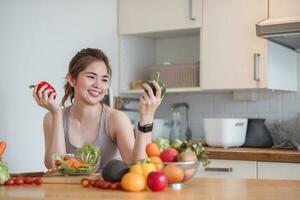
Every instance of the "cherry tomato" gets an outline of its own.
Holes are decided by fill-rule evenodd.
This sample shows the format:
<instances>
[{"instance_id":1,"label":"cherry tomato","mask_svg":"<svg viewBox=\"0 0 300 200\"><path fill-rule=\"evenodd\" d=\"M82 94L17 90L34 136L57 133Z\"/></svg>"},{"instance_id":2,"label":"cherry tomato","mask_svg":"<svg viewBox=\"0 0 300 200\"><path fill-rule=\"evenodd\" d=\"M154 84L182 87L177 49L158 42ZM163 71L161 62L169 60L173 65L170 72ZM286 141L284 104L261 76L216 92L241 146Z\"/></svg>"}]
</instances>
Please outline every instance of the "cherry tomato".
<instances>
[{"instance_id":1,"label":"cherry tomato","mask_svg":"<svg viewBox=\"0 0 300 200\"><path fill-rule=\"evenodd\" d=\"M89 179L85 178L81 179L81 185L85 187L89 187L90 183Z\"/></svg>"},{"instance_id":2,"label":"cherry tomato","mask_svg":"<svg viewBox=\"0 0 300 200\"><path fill-rule=\"evenodd\" d=\"M24 180L23 177L19 177L15 180L15 184L18 185L23 185L24 184Z\"/></svg>"},{"instance_id":3,"label":"cherry tomato","mask_svg":"<svg viewBox=\"0 0 300 200\"><path fill-rule=\"evenodd\" d=\"M37 178L33 180L34 184L39 185L41 185L43 183L43 179L41 178Z\"/></svg>"},{"instance_id":4,"label":"cherry tomato","mask_svg":"<svg viewBox=\"0 0 300 200\"><path fill-rule=\"evenodd\" d=\"M61 160L55 160L55 166L58 167L62 164Z\"/></svg>"},{"instance_id":5,"label":"cherry tomato","mask_svg":"<svg viewBox=\"0 0 300 200\"><path fill-rule=\"evenodd\" d=\"M5 183L5 185L10 186L14 185L15 183L13 179L8 179Z\"/></svg>"}]
</instances>

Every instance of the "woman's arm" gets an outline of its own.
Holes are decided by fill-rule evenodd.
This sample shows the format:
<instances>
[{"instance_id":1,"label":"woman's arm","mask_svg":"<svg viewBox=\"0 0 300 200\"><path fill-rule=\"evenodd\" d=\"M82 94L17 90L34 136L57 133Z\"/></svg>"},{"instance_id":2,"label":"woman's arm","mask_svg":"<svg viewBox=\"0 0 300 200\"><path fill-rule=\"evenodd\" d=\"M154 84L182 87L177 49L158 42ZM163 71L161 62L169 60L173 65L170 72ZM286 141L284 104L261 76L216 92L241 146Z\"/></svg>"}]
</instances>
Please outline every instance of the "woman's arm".
<instances>
[{"instance_id":1,"label":"woman's arm","mask_svg":"<svg viewBox=\"0 0 300 200\"><path fill-rule=\"evenodd\" d=\"M133 162L137 160L146 158L145 148L147 144L152 142L152 136L151 132L145 133L137 130L136 134L136 138L134 140L133 128L127 115L121 112L117 112L111 118L109 127L112 127L117 143L119 149L123 160L128 163ZM152 81L156 89L156 95L153 94L151 87L147 84L143 84L145 92L141 95L140 100L140 120L139 122L141 126L153 123L154 115L156 110L160 104L161 100L161 90L159 86L156 81ZM117 114L121 113L123 114Z\"/></svg>"},{"instance_id":2,"label":"woman's arm","mask_svg":"<svg viewBox=\"0 0 300 200\"><path fill-rule=\"evenodd\" d=\"M61 155L66 154L65 136L64 135L62 119L62 111L54 114L53 114L49 112L45 115L43 125L44 130L45 148L44 165L45 163L46 168L50 169L53 167L52 164L52 156L55 152Z\"/></svg>"},{"instance_id":3,"label":"woman's arm","mask_svg":"<svg viewBox=\"0 0 300 200\"><path fill-rule=\"evenodd\" d=\"M65 140L64 136L62 116L62 110L56 102L55 103L54 97L56 93L49 93L54 91L51 89L47 89L47 84L38 90L36 86L33 92L33 96L36 101L38 105L50 111L45 115L43 123L44 132L45 146L45 154L44 161L45 165L48 169L52 168L52 154L54 153L65 154L66 152Z\"/></svg>"}]
</instances>

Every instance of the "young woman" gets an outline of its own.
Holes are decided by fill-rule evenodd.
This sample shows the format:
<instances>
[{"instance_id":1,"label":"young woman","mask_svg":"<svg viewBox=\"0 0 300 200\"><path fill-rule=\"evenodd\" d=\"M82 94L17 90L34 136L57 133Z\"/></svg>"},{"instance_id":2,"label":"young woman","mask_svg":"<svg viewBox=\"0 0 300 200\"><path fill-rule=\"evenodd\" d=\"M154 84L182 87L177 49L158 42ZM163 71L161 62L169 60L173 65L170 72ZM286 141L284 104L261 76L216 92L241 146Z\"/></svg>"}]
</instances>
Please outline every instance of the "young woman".
<instances>
[{"instance_id":1,"label":"young woman","mask_svg":"<svg viewBox=\"0 0 300 200\"><path fill-rule=\"evenodd\" d=\"M74 153L75 149L86 144L94 144L99 146L101 151L100 169L108 162L108 161L116 157L118 150L124 162L130 163L138 159L145 158L145 145L151 142L151 133L154 115L161 101L161 90L157 82L153 81L156 91L156 96L148 84L143 84L144 91L140 98L140 105L139 126L135 139L130 120L126 114L118 110L108 107L101 102L104 97L107 93L110 85L111 74L111 70L107 56L101 50L97 49L88 48L83 49L74 56L70 62L68 73L66 77L67 81L64 87L65 93L61 103L64 107L66 101L70 99L72 105L62 109L54 100L55 93L46 86L41 87L38 91L36 86L33 92L33 96L39 106L43 107L49 111L44 117L43 123L45 140L45 154L44 161L45 165L49 170L52 166L52 154L57 153L61 154Z\"/></svg>"}]
</instances>

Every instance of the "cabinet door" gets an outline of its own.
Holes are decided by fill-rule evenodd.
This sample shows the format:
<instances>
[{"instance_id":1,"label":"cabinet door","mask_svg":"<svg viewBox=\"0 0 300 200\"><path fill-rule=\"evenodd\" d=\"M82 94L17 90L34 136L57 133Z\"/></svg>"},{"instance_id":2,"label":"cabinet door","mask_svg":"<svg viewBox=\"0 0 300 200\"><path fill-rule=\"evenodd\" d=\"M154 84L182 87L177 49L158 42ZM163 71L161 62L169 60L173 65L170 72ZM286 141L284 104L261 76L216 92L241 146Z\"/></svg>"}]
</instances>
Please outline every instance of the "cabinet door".
<instances>
[{"instance_id":1,"label":"cabinet door","mask_svg":"<svg viewBox=\"0 0 300 200\"><path fill-rule=\"evenodd\" d=\"M300 1L298 0L283 0L285 1L279 0L270 0L269 5L269 12L270 18L277 18L294 17L296 16L300 17Z\"/></svg>"},{"instance_id":2,"label":"cabinet door","mask_svg":"<svg viewBox=\"0 0 300 200\"><path fill-rule=\"evenodd\" d=\"M226 160L212 159L210 164L207 168L199 167L198 171L196 176L199 177L220 178L242 178L253 179L257 179L257 166L256 161L250 161L230 160Z\"/></svg>"},{"instance_id":3,"label":"cabinet door","mask_svg":"<svg viewBox=\"0 0 300 200\"><path fill-rule=\"evenodd\" d=\"M204 89L236 89L259 88L265 88L267 82L266 75L267 71L266 67L267 41L256 36L256 23L267 18L268 0L203 0L203 19L201 41L201 55L200 60L201 64L200 69L201 69L200 86ZM258 75L260 80L254 80L254 74L255 64L259 65ZM256 63L254 58L255 54L260 54L259 59Z\"/></svg>"},{"instance_id":4,"label":"cabinet door","mask_svg":"<svg viewBox=\"0 0 300 200\"><path fill-rule=\"evenodd\" d=\"M202 18L202 0L119 0L119 34L127 34L138 33L151 32L173 30L179 29L196 28L201 26Z\"/></svg>"},{"instance_id":5,"label":"cabinet door","mask_svg":"<svg viewBox=\"0 0 300 200\"><path fill-rule=\"evenodd\" d=\"M288 163L268 162L264 162L258 161L258 167L257 165L258 171L258 179L287 179L300 180L300 163Z\"/></svg>"}]
</instances>

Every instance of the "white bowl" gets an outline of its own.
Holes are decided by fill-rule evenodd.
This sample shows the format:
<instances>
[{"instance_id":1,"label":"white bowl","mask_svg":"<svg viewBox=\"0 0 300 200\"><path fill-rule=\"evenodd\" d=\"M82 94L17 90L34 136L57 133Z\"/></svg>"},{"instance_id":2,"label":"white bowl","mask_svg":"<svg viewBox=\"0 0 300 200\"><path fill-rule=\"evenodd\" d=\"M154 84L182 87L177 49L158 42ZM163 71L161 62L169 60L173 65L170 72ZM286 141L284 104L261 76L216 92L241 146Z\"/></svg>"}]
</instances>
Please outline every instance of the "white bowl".
<instances>
[{"instance_id":1,"label":"white bowl","mask_svg":"<svg viewBox=\"0 0 300 200\"><path fill-rule=\"evenodd\" d=\"M237 147L241 146L245 143L247 126L248 119L242 118L206 118L208 119L204 119L204 128L205 140L208 146L219 147L225 147L223 148L232 147Z\"/></svg>"}]
</instances>

